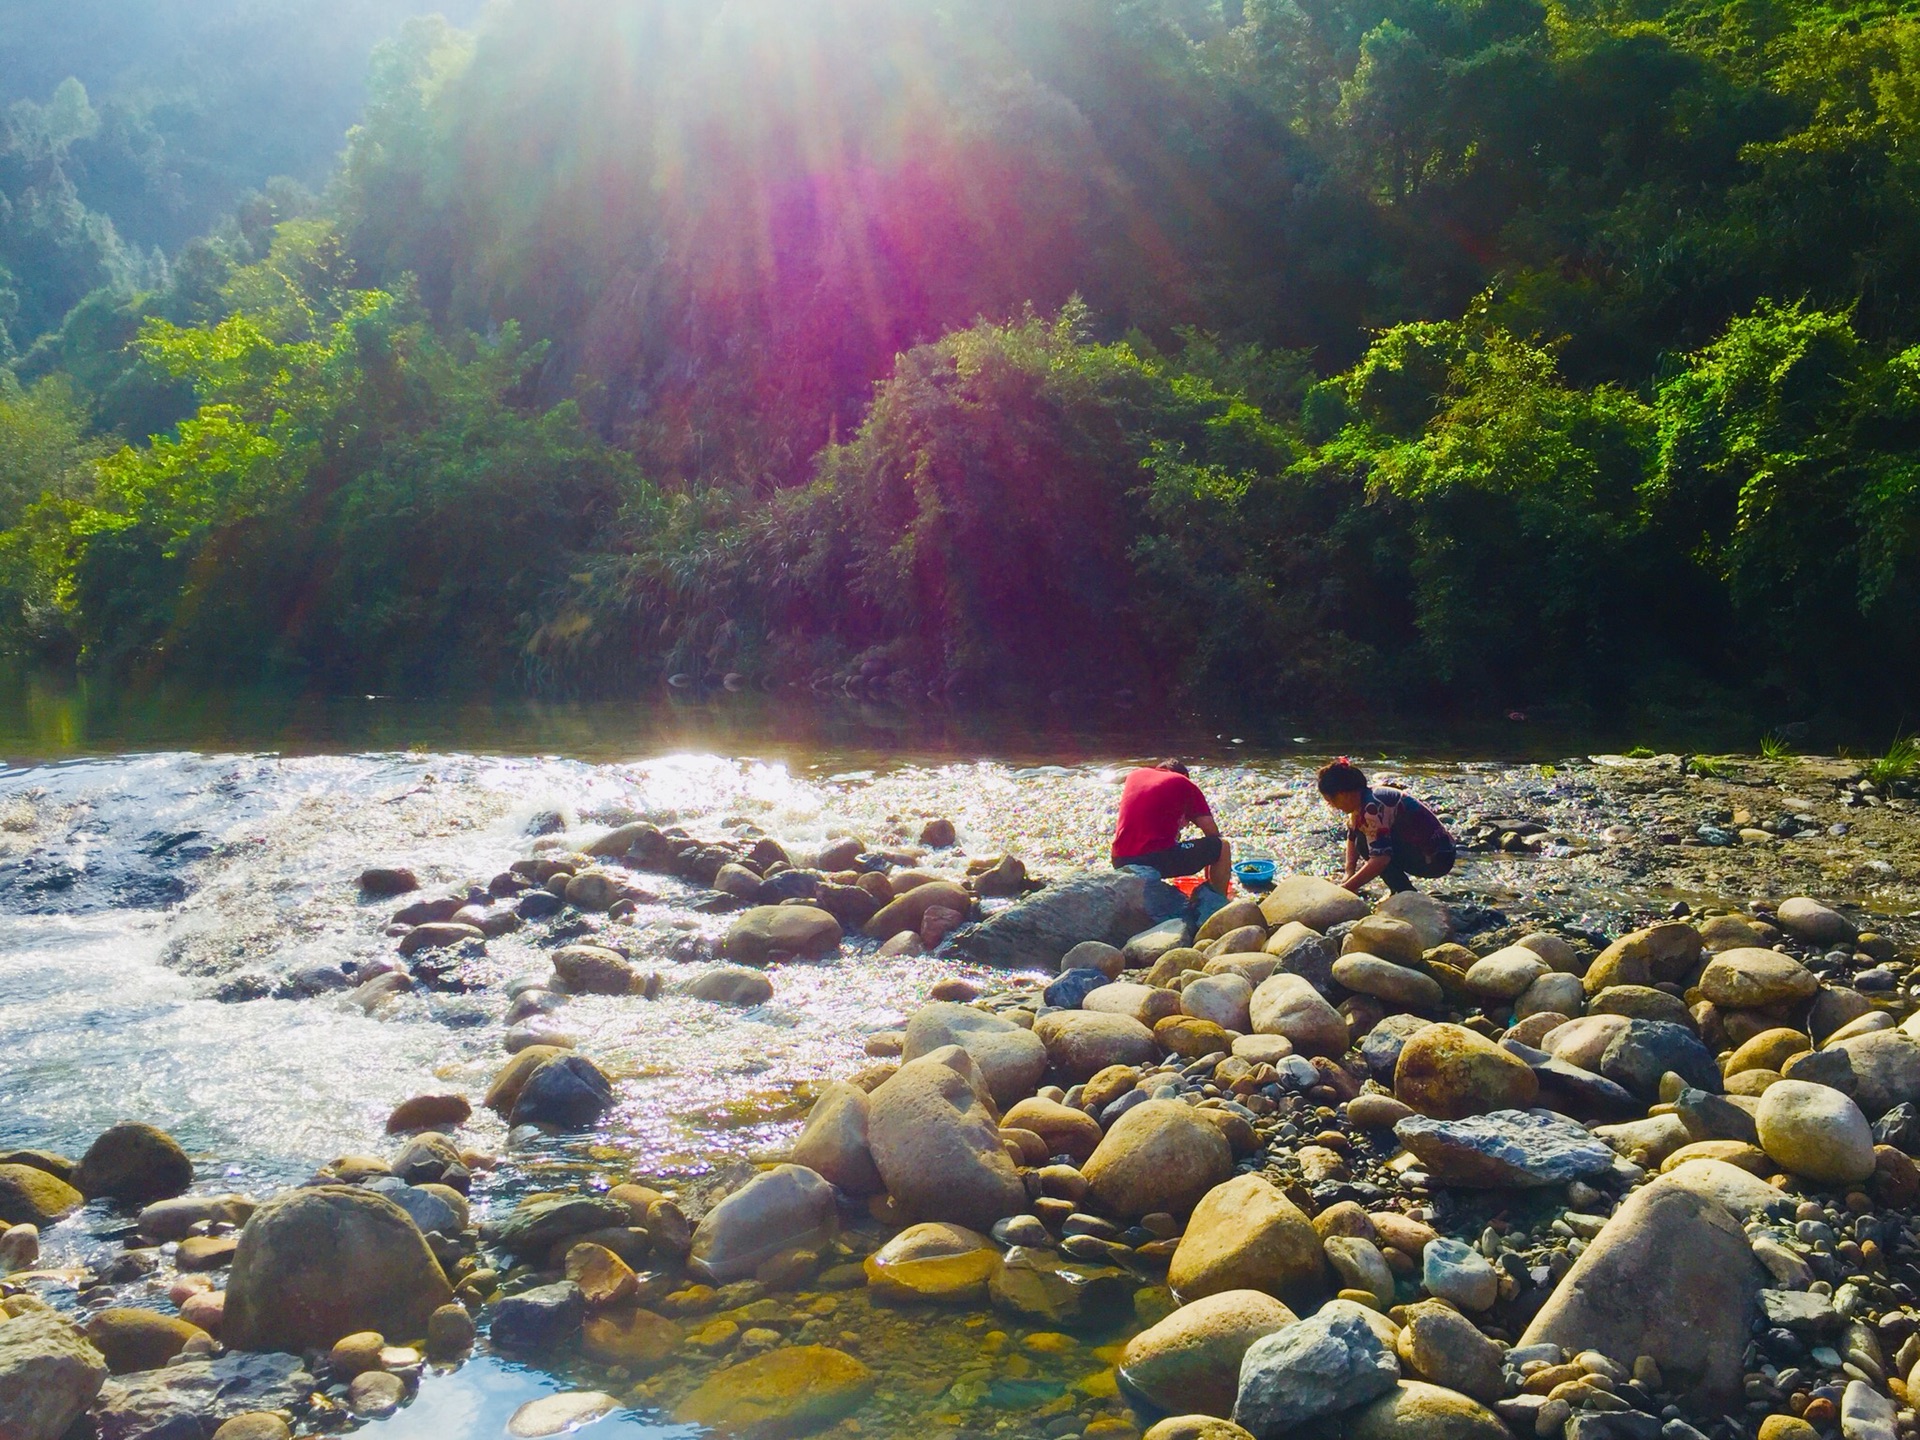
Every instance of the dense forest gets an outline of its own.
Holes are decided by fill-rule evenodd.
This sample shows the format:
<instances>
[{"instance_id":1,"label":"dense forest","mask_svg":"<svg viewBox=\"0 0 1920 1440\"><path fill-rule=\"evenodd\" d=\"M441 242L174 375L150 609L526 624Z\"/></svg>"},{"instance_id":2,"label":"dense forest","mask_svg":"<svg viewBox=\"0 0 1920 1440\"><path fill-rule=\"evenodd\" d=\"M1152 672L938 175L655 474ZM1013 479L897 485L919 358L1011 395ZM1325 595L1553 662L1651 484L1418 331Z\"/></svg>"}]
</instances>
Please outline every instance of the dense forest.
<instances>
[{"instance_id":1,"label":"dense forest","mask_svg":"<svg viewBox=\"0 0 1920 1440\"><path fill-rule=\"evenodd\" d=\"M507 0L442 19L412 4L33 3L0 71L0 647L52 664L415 693L476 688L619 693L664 682L806 683L907 697L1036 693L1096 707L1120 692L1216 712L1613 713L1654 705L1893 726L1920 691L1920 4L1704 0L615 0Z\"/></svg>"}]
</instances>

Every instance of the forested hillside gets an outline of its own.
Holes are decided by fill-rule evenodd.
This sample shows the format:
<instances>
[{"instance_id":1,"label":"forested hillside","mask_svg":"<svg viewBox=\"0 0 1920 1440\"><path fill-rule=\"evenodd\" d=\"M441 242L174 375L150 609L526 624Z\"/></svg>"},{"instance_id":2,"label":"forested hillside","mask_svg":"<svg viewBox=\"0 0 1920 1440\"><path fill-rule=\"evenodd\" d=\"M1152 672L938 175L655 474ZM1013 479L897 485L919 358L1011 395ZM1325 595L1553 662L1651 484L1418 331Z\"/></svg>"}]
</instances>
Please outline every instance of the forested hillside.
<instances>
[{"instance_id":1,"label":"forested hillside","mask_svg":"<svg viewBox=\"0 0 1920 1440\"><path fill-rule=\"evenodd\" d=\"M50 49L0 79L47 92L9 111L0 218L16 357L0 388L0 633L14 650L114 667L410 690L479 686L614 690L726 674L917 694L1114 693L1268 713L1710 704L1891 726L1920 694L1920 6L1577 0L787 0L787 4L502 0L468 29L417 19L379 49L331 180L266 184L326 105L247 103L246 143L201 146L177 126L154 154L200 154L217 180L173 169L204 237L190 240L79 182L112 127ZM339 7L331 23L287 0L335 53L408 5ZM125 94L218 85L184 59L172 78L129 58Z\"/></svg>"}]
</instances>

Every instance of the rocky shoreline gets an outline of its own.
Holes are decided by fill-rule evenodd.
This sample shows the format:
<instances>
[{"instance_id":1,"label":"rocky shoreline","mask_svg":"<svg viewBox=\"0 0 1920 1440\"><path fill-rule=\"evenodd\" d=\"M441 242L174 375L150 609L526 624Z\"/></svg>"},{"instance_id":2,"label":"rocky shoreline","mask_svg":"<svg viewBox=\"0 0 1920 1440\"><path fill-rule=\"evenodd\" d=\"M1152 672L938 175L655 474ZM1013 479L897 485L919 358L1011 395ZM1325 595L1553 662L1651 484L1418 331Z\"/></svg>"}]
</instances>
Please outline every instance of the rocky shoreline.
<instances>
[{"instance_id":1,"label":"rocky shoreline","mask_svg":"<svg viewBox=\"0 0 1920 1440\"><path fill-rule=\"evenodd\" d=\"M1910 877L1907 797L1865 785L1845 761L1699 769L1671 756L1552 778L1568 814L1456 816L1476 848L1671 885L1670 912L1616 935L1554 910L1551 885L1523 897L1455 890L1370 906L1305 875L1197 918L1167 886L1110 871L1041 883L1010 855L968 860L949 821L931 818L885 848L848 840L796 861L771 835L696 836L638 819L592 834L548 834L492 880L425 897L403 866L365 870L362 903L391 905L391 959L358 967L343 1001L374 1016L415 992L454 988L491 938L528 931L553 967L505 989L501 1066L485 1095L421 1094L395 1110L379 1154L336 1158L304 1185L261 1199L210 1192L180 1146L151 1126L115 1125L76 1161L38 1151L0 1155L0 1434L27 1440L251 1439L338 1430L403 1408L427 1376L481 1350L539 1362L581 1383L516 1415L513 1434L551 1434L625 1407L736 1435L950 1433L1211 1440L1313 1429L1360 1439L1547 1440L1897 1440L1918 1430L1906 1386L1919 1358L1920 1025L1904 928L1784 887L1898 907ZM791 965L927 951L1009 971L1005 983L941 980L899 1028L869 1035L867 1070L822 1084L790 1150L683 1187L617 1173L490 1208L469 1196L541 1136L593 1131L619 1083L575 1047L564 1016L573 995L759 1006ZM696 888L691 913L728 916L720 953L685 977L649 968L622 928L655 894L659 876ZM42 1232L82 1209L115 1218L113 1253L84 1270L41 1263ZM502 1159L460 1139L478 1102L510 1128ZM132 1283L167 1303L118 1303Z\"/></svg>"}]
</instances>

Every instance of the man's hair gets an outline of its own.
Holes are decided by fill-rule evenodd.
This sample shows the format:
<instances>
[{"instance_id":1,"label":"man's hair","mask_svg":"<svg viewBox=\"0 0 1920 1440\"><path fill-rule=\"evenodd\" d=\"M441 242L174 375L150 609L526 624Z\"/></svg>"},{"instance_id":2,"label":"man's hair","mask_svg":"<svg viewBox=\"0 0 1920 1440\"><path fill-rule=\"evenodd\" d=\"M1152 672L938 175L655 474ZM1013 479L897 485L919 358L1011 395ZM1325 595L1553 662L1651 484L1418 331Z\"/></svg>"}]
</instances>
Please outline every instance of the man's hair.
<instances>
[{"instance_id":1,"label":"man's hair","mask_svg":"<svg viewBox=\"0 0 1920 1440\"><path fill-rule=\"evenodd\" d=\"M1189 774L1187 764L1177 759L1166 759L1157 763L1155 768L1185 776Z\"/></svg>"},{"instance_id":2,"label":"man's hair","mask_svg":"<svg viewBox=\"0 0 1920 1440\"><path fill-rule=\"evenodd\" d=\"M1320 793L1326 797L1367 789L1367 780L1365 774L1348 760L1343 757L1324 765L1318 773L1317 782Z\"/></svg>"}]
</instances>

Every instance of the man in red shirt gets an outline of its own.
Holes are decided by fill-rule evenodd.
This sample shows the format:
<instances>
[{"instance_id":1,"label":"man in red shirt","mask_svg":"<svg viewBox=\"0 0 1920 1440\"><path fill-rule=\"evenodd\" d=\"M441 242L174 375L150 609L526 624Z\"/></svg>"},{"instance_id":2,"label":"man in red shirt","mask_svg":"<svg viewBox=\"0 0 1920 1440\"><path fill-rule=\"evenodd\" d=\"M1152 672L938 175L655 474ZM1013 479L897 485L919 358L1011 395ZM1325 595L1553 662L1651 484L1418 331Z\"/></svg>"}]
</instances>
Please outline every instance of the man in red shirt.
<instances>
[{"instance_id":1,"label":"man in red shirt","mask_svg":"<svg viewBox=\"0 0 1920 1440\"><path fill-rule=\"evenodd\" d=\"M1153 869L1166 879L1206 872L1207 882L1225 896L1232 864L1230 846L1220 833L1204 795L1188 776L1187 766L1176 760L1165 760L1155 766L1135 769L1126 779L1121 797L1117 829L1111 853L1114 866L1140 865ZM1201 830L1200 838L1182 841L1181 835L1189 823Z\"/></svg>"}]
</instances>

